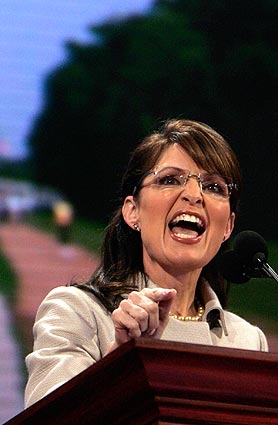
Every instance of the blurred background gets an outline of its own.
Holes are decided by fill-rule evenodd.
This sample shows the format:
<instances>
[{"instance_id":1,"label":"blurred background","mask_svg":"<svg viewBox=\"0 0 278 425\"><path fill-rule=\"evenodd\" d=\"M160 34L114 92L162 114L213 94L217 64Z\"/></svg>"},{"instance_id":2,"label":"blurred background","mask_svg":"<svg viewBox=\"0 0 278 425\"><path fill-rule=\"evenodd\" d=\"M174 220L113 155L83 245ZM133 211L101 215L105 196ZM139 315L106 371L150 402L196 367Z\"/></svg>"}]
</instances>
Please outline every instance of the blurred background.
<instances>
[{"instance_id":1,"label":"blurred background","mask_svg":"<svg viewBox=\"0 0 278 425\"><path fill-rule=\"evenodd\" d=\"M259 232L267 241L269 248L269 261L273 268L278 268L277 184L278 134L277 84L278 80L278 3L274 0L139 0L132 1L116 0L47 0L2 0L0 16L0 228L1 272L0 290L9 310L16 313L22 275L6 247L8 235L20 235L23 227L52 238L64 248L72 244L80 246L95 258L98 254L104 228L117 202L119 183L130 152L142 137L157 128L168 118L181 117L202 121L212 126L229 140L241 163L243 178L241 202L235 233L248 229ZM277 322L278 287L271 279L254 279L247 283L231 287L229 308L259 325L272 336L278 335ZM25 381L23 359L30 346L16 320L14 340L19 347L19 361L22 374L21 387ZM57 210L65 217L62 227L57 221ZM73 255L73 251L63 250L63 258ZM17 252L27 248L16 241ZM30 329L34 311L27 321Z\"/></svg>"}]
</instances>

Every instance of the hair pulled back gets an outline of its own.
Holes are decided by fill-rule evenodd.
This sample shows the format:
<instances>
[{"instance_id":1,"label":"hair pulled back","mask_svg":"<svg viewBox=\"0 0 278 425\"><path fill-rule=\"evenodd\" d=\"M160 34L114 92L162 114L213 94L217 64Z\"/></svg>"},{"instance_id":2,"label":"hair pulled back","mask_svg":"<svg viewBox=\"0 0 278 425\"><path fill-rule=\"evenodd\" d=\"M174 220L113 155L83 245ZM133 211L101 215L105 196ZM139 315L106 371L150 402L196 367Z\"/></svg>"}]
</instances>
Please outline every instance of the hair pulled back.
<instances>
[{"instance_id":1,"label":"hair pulled back","mask_svg":"<svg viewBox=\"0 0 278 425\"><path fill-rule=\"evenodd\" d=\"M126 197L133 194L134 188L144 174L155 166L161 156L168 147L177 143L193 160L200 168L212 173L217 173L232 180L239 187L241 178L239 163L232 149L223 137L210 127L205 124L195 121L180 119L166 121L161 130L146 137L135 149L131 155L127 168L122 180L119 207L115 212L106 230L102 247L100 267L87 283L86 288L94 293L111 312L121 300L121 295L135 289L141 289L139 285L142 280L142 276L146 277L144 272L142 248L141 234L128 226L122 217L122 206ZM219 297L224 307L226 302L226 291L224 279L218 272L214 258L210 263L203 268L201 276L207 279ZM230 198L231 211L235 212L237 208L239 192L233 191ZM220 250L225 249L225 242Z\"/></svg>"}]
</instances>

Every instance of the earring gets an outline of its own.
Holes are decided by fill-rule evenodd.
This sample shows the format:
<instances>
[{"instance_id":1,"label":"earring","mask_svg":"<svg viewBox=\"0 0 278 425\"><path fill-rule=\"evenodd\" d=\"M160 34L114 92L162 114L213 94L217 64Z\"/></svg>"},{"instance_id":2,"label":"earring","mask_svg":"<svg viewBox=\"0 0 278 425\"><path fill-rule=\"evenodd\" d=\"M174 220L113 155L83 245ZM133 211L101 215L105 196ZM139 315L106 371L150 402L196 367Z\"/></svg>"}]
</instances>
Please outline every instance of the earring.
<instances>
[{"instance_id":1,"label":"earring","mask_svg":"<svg viewBox=\"0 0 278 425\"><path fill-rule=\"evenodd\" d=\"M137 223L134 223L133 226L134 230L138 231L139 233L140 231L140 229Z\"/></svg>"}]
</instances>

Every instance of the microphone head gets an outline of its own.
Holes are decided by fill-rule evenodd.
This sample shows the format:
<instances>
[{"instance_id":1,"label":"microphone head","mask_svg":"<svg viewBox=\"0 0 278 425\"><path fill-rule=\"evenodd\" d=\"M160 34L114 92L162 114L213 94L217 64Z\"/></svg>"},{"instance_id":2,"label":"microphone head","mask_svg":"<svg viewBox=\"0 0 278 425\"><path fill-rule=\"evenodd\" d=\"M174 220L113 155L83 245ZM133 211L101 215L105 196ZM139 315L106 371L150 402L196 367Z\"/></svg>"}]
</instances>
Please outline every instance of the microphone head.
<instances>
[{"instance_id":1,"label":"microphone head","mask_svg":"<svg viewBox=\"0 0 278 425\"><path fill-rule=\"evenodd\" d=\"M225 279L233 283L239 284L249 282L250 278L245 272L245 268L243 264L239 261L234 251L232 250L227 250L220 255L218 259L218 268Z\"/></svg>"},{"instance_id":2,"label":"microphone head","mask_svg":"<svg viewBox=\"0 0 278 425\"><path fill-rule=\"evenodd\" d=\"M248 230L241 232L235 237L233 247L234 245L234 251L240 263L250 268L254 268L258 265L257 254L260 253L260 259L264 258L263 261L266 261L268 257L268 250L266 242L262 236L257 233L253 231Z\"/></svg>"},{"instance_id":3,"label":"microphone head","mask_svg":"<svg viewBox=\"0 0 278 425\"><path fill-rule=\"evenodd\" d=\"M225 279L233 283L239 284L248 282L252 278L262 278L266 276L264 271L262 269L262 265L267 261L268 251L266 243L262 236L255 232L246 230L240 233L234 238L233 249L224 252L217 258L217 267Z\"/></svg>"}]
</instances>

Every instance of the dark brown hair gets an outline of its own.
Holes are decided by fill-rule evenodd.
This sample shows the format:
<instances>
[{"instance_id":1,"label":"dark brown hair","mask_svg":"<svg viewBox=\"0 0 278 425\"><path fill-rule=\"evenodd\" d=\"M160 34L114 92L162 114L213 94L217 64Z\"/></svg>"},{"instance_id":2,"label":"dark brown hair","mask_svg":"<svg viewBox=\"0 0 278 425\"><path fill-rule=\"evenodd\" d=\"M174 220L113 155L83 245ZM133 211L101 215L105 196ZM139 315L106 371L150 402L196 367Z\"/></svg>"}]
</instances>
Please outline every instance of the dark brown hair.
<instances>
[{"instance_id":1,"label":"dark brown hair","mask_svg":"<svg viewBox=\"0 0 278 425\"><path fill-rule=\"evenodd\" d=\"M139 144L131 155L127 168L122 180L120 203L107 228L102 246L101 265L84 287L96 295L111 312L116 307L121 299L121 295L135 289L140 289L139 282L143 280L138 277L145 277L142 254L142 243L140 233L130 228L124 221L121 210L126 197L133 194L134 188L146 172L153 168L165 150L174 143L180 145L190 156L197 165L208 172L217 173L230 180L239 188L241 177L239 163L232 149L222 136L210 127L202 123L194 121L180 119L167 121L159 132L154 133L147 137ZM224 280L217 269L215 259L212 259L210 263L202 269L201 276L207 279L219 297L224 307L226 303L226 293ZM238 202L239 190L233 190L230 199L231 211L236 211ZM220 251L226 249L223 243Z\"/></svg>"}]
</instances>

